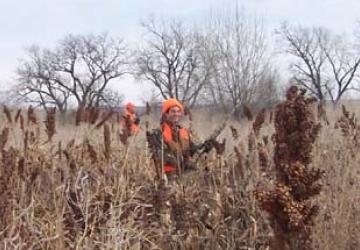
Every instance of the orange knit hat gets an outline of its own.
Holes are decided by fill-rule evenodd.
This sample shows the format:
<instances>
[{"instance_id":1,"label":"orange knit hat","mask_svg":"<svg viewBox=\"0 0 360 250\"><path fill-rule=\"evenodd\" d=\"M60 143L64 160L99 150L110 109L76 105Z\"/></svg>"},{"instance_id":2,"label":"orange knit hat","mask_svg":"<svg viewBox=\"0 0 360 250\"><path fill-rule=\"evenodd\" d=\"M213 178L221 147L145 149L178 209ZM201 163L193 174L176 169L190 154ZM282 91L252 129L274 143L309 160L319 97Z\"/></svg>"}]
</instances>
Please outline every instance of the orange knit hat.
<instances>
[{"instance_id":1,"label":"orange knit hat","mask_svg":"<svg viewBox=\"0 0 360 250\"><path fill-rule=\"evenodd\" d=\"M167 113L169 109L175 106L179 107L182 113L184 113L184 109L182 104L176 99L174 98L170 98L172 99L168 99L163 101L162 112L163 114Z\"/></svg>"},{"instance_id":2,"label":"orange knit hat","mask_svg":"<svg viewBox=\"0 0 360 250\"><path fill-rule=\"evenodd\" d=\"M136 106L132 103L130 102L126 104L126 109L130 111L132 111L135 107Z\"/></svg>"}]
</instances>

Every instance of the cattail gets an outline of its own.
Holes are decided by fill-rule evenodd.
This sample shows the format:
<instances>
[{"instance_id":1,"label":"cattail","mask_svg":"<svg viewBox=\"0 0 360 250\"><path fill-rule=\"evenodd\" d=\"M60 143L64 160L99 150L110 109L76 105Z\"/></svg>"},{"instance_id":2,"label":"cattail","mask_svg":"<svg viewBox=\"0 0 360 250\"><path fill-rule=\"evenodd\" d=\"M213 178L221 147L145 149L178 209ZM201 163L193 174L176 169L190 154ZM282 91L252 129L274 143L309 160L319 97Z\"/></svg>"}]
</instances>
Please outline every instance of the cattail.
<instances>
[{"instance_id":1,"label":"cattail","mask_svg":"<svg viewBox=\"0 0 360 250\"><path fill-rule=\"evenodd\" d=\"M263 141L265 145L268 145L269 141L269 139L267 135L263 136Z\"/></svg>"},{"instance_id":2,"label":"cattail","mask_svg":"<svg viewBox=\"0 0 360 250\"><path fill-rule=\"evenodd\" d=\"M243 107L243 112L246 117L247 117L248 121L252 121L253 119L253 115L250 109L247 105L244 104Z\"/></svg>"},{"instance_id":3,"label":"cattail","mask_svg":"<svg viewBox=\"0 0 360 250\"><path fill-rule=\"evenodd\" d=\"M231 125L230 127L233 139L235 139L236 140L239 136L238 130L233 126Z\"/></svg>"},{"instance_id":4,"label":"cattail","mask_svg":"<svg viewBox=\"0 0 360 250\"><path fill-rule=\"evenodd\" d=\"M25 158L23 157L21 157L18 162L18 175L21 179L25 179Z\"/></svg>"},{"instance_id":5,"label":"cattail","mask_svg":"<svg viewBox=\"0 0 360 250\"><path fill-rule=\"evenodd\" d=\"M31 104L28 108L27 117L28 115L27 119L28 117L28 126L30 123L37 124L37 118L33 107L32 106Z\"/></svg>"},{"instance_id":6,"label":"cattail","mask_svg":"<svg viewBox=\"0 0 360 250\"><path fill-rule=\"evenodd\" d=\"M318 119L320 119L324 121L328 125L329 125L329 121L327 117L325 105L325 103L323 100L318 103Z\"/></svg>"},{"instance_id":7,"label":"cattail","mask_svg":"<svg viewBox=\"0 0 360 250\"><path fill-rule=\"evenodd\" d=\"M127 141L130 135L129 136L129 132L128 129L123 129L121 133L119 133L119 137L121 142L123 145L127 145L128 142Z\"/></svg>"},{"instance_id":8,"label":"cattail","mask_svg":"<svg viewBox=\"0 0 360 250\"><path fill-rule=\"evenodd\" d=\"M100 110L98 108L94 107L90 107L89 110L90 111L89 114L89 123L91 124L95 124L97 120L98 119L100 114Z\"/></svg>"},{"instance_id":9,"label":"cattail","mask_svg":"<svg viewBox=\"0 0 360 250\"><path fill-rule=\"evenodd\" d=\"M10 130L8 129L10 128L5 127L2 131L2 132L0 136L0 151L4 149L6 144L8 140Z\"/></svg>"},{"instance_id":10,"label":"cattail","mask_svg":"<svg viewBox=\"0 0 360 250\"><path fill-rule=\"evenodd\" d=\"M36 136L34 132L35 131L30 131L29 138L29 142L32 144L36 143Z\"/></svg>"},{"instance_id":11,"label":"cattail","mask_svg":"<svg viewBox=\"0 0 360 250\"><path fill-rule=\"evenodd\" d=\"M185 106L184 111L184 115L188 115L189 116L189 120L192 121L192 115L191 111L189 107Z\"/></svg>"},{"instance_id":12,"label":"cattail","mask_svg":"<svg viewBox=\"0 0 360 250\"><path fill-rule=\"evenodd\" d=\"M40 127L38 125L35 130L36 134L35 135L35 141L38 142L40 141L41 133Z\"/></svg>"},{"instance_id":13,"label":"cattail","mask_svg":"<svg viewBox=\"0 0 360 250\"><path fill-rule=\"evenodd\" d=\"M12 123L12 119L11 112L5 104L3 107L3 110L9 123Z\"/></svg>"},{"instance_id":14,"label":"cattail","mask_svg":"<svg viewBox=\"0 0 360 250\"><path fill-rule=\"evenodd\" d=\"M345 117L348 118L350 117L350 114L347 110L345 105L342 105L342 112Z\"/></svg>"},{"instance_id":15,"label":"cattail","mask_svg":"<svg viewBox=\"0 0 360 250\"><path fill-rule=\"evenodd\" d=\"M251 131L248 137L248 148L249 152L251 152L255 150L256 142L256 137L253 131Z\"/></svg>"},{"instance_id":16,"label":"cattail","mask_svg":"<svg viewBox=\"0 0 360 250\"><path fill-rule=\"evenodd\" d=\"M87 150L88 152L92 163L95 163L97 160L97 153L93 146L90 144L89 140L86 140L86 144Z\"/></svg>"},{"instance_id":17,"label":"cattail","mask_svg":"<svg viewBox=\"0 0 360 250\"><path fill-rule=\"evenodd\" d=\"M83 120L84 112L84 110L83 106L79 106L76 112L75 123L76 127L77 125L78 127Z\"/></svg>"},{"instance_id":18,"label":"cattail","mask_svg":"<svg viewBox=\"0 0 360 250\"><path fill-rule=\"evenodd\" d=\"M104 116L102 120L94 127L97 129L98 129L108 120L112 117L113 113L112 109L111 111L110 111L105 115L107 116Z\"/></svg>"},{"instance_id":19,"label":"cattail","mask_svg":"<svg viewBox=\"0 0 360 250\"><path fill-rule=\"evenodd\" d=\"M62 142L61 139L58 143L58 152L57 152L59 156L59 159L61 162L62 158Z\"/></svg>"},{"instance_id":20,"label":"cattail","mask_svg":"<svg viewBox=\"0 0 360 250\"><path fill-rule=\"evenodd\" d=\"M268 168L269 160L269 154L266 147L261 143L258 143L258 151L259 163L262 170L264 171Z\"/></svg>"},{"instance_id":21,"label":"cattail","mask_svg":"<svg viewBox=\"0 0 360 250\"><path fill-rule=\"evenodd\" d=\"M55 134L56 130L55 126L56 120L55 116L56 114L56 109L55 107L53 108L49 108L47 111L45 124L47 136L48 136L48 141L51 141L54 134Z\"/></svg>"},{"instance_id":22,"label":"cattail","mask_svg":"<svg viewBox=\"0 0 360 250\"><path fill-rule=\"evenodd\" d=\"M237 146L235 146L234 149L235 155L236 153L237 162L235 166L234 172L235 170L235 175L237 178L244 179L245 176L244 171L244 164L243 166L244 157L243 155Z\"/></svg>"},{"instance_id":23,"label":"cattail","mask_svg":"<svg viewBox=\"0 0 360 250\"><path fill-rule=\"evenodd\" d=\"M253 129L255 133L256 138L259 134L261 127L265 121L265 108L264 110L263 108L259 114L258 113L253 124Z\"/></svg>"},{"instance_id":24,"label":"cattail","mask_svg":"<svg viewBox=\"0 0 360 250\"><path fill-rule=\"evenodd\" d=\"M146 102L146 115L150 115L151 111L151 108L149 102Z\"/></svg>"},{"instance_id":25,"label":"cattail","mask_svg":"<svg viewBox=\"0 0 360 250\"><path fill-rule=\"evenodd\" d=\"M20 116L22 110L20 109L19 108L15 116L15 122L16 124Z\"/></svg>"},{"instance_id":26,"label":"cattail","mask_svg":"<svg viewBox=\"0 0 360 250\"><path fill-rule=\"evenodd\" d=\"M19 119L20 127L23 132L25 128L24 127L24 122L25 124L24 119L24 118L22 114L20 112Z\"/></svg>"},{"instance_id":27,"label":"cattail","mask_svg":"<svg viewBox=\"0 0 360 250\"><path fill-rule=\"evenodd\" d=\"M28 148L29 134L28 130L26 130L24 136L24 151L26 155L26 153Z\"/></svg>"},{"instance_id":28,"label":"cattail","mask_svg":"<svg viewBox=\"0 0 360 250\"><path fill-rule=\"evenodd\" d=\"M104 139L105 153L105 157L108 161L110 159L111 155L111 143L110 130L108 125L106 123L104 126Z\"/></svg>"},{"instance_id":29,"label":"cattail","mask_svg":"<svg viewBox=\"0 0 360 250\"><path fill-rule=\"evenodd\" d=\"M6 177L9 178L11 177L15 169L15 153L13 148L9 148L11 149L7 151L2 148L1 150L2 156L2 162L3 166L2 173L0 172L2 174Z\"/></svg>"}]
</instances>

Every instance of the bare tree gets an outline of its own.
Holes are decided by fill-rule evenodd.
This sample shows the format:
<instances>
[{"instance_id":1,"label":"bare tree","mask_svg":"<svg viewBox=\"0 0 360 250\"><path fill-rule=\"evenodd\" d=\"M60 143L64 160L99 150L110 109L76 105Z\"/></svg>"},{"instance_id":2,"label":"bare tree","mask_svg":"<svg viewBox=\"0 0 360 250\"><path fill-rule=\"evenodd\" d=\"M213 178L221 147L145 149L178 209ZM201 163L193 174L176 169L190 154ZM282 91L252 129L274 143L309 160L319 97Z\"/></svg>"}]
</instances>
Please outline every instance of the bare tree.
<instances>
[{"instance_id":1,"label":"bare tree","mask_svg":"<svg viewBox=\"0 0 360 250\"><path fill-rule=\"evenodd\" d=\"M226 106L230 105L239 107L240 104L256 102L257 92L267 86L263 85L269 81L264 81L272 75L273 68L270 61L271 57L263 24L258 18L254 18L246 15L245 11L236 7L235 11L219 17L219 18L211 20L210 31L212 38L212 43L209 54L212 59L212 66L214 73L211 88L208 88L209 94L213 98L214 102Z\"/></svg>"},{"instance_id":2,"label":"bare tree","mask_svg":"<svg viewBox=\"0 0 360 250\"><path fill-rule=\"evenodd\" d=\"M151 82L160 91L162 98L176 98L184 102L190 106L194 105L202 89L209 79L210 75L209 69L205 67L202 52L202 39L198 32L185 27L182 22L171 21L165 24L151 19L141 25L145 29L147 36L145 47L138 51L136 73L137 77Z\"/></svg>"},{"instance_id":3,"label":"bare tree","mask_svg":"<svg viewBox=\"0 0 360 250\"><path fill-rule=\"evenodd\" d=\"M328 62L330 66L332 74L332 84L326 85L327 92L331 98L332 102L336 104L341 98L345 92L351 89L359 67L360 61L360 56L354 49L354 45L351 43L343 36L336 36L331 39L329 46L322 46Z\"/></svg>"},{"instance_id":4,"label":"bare tree","mask_svg":"<svg viewBox=\"0 0 360 250\"><path fill-rule=\"evenodd\" d=\"M91 34L89 35L70 35L60 41L55 49L41 49L34 46L28 50L28 58L21 63L17 70L18 80L17 90L20 95L26 98L27 101L36 102L45 107L48 105L56 105L60 111L65 110L70 99L75 100L78 105L82 107L91 106L99 106L101 102L105 101L105 92L110 81L120 77L125 73L126 55L124 45L122 41L111 38L106 34L96 35Z\"/></svg>"},{"instance_id":5,"label":"bare tree","mask_svg":"<svg viewBox=\"0 0 360 250\"><path fill-rule=\"evenodd\" d=\"M321 100L325 98L327 89L329 88L330 81L328 75L326 64L327 57L322 47L328 47L329 36L329 32L322 28L315 28L291 27L285 23L284 23L278 31L277 33L285 43L285 52L295 57L296 61L290 64L290 68L297 83L300 84L306 88L313 94Z\"/></svg>"},{"instance_id":6,"label":"bare tree","mask_svg":"<svg viewBox=\"0 0 360 250\"><path fill-rule=\"evenodd\" d=\"M107 88L103 91L97 96L96 97L98 105L96 106L111 108L117 108L121 106L124 100L124 96L118 92L113 90L114 89Z\"/></svg>"},{"instance_id":7,"label":"bare tree","mask_svg":"<svg viewBox=\"0 0 360 250\"><path fill-rule=\"evenodd\" d=\"M41 51L39 47L33 46L27 50L30 57L29 61L23 62L21 66L17 70L18 79L19 83L10 91L21 100L30 103L36 104L45 108L46 109L50 106L56 106L60 113L64 113L67 110L68 100L70 96L70 91L58 85L54 79L55 79L54 71L50 68L47 56L48 52L44 52L44 55L41 55Z\"/></svg>"},{"instance_id":8,"label":"bare tree","mask_svg":"<svg viewBox=\"0 0 360 250\"><path fill-rule=\"evenodd\" d=\"M298 59L290 65L295 81L309 90L319 99L323 101L326 97L330 97L333 103L337 103L346 91L352 89L352 84L355 80L360 62L360 56L356 53L353 43L346 39L345 35L335 35L328 30L322 27L310 28L300 26L296 27L290 27L284 23L278 33L286 44L286 52Z\"/></svg>"}]
</instances>

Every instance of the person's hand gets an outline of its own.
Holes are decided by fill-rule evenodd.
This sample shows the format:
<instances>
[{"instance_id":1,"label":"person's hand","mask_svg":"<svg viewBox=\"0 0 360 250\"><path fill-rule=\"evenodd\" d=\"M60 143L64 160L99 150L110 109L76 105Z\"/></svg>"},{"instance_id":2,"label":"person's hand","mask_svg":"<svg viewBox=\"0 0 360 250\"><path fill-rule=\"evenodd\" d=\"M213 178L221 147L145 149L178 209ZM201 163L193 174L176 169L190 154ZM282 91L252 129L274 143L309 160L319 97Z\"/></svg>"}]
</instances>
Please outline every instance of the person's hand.
<instances>
[{"instance_id":1,"label":"person's hand","mask_svg":"<svg viewBox=\"0 0 360 250\"><path fill-rule=\"evenodd\" d=\"M214 144L213 145L213 140L211 139L209 139L205 141L204 144L204 152L207 153L212 149Z\"/></svg>"}]
</instances>

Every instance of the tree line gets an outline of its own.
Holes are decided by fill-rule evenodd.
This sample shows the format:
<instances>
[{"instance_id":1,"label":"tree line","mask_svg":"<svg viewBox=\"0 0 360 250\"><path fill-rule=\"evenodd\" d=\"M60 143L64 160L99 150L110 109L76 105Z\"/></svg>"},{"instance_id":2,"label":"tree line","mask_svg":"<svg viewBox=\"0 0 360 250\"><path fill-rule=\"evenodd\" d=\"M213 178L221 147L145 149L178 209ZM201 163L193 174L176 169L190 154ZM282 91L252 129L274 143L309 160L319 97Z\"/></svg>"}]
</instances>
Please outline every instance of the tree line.
<instances>
[{"instance_id":1,"label":"tree line","mask_svg":"<svg viewBox=\"0 0 360 250\"><path fill-rule=\"evenodd\" d=\"M11 91L20 101L35 104L45 108L55 107L63 114L68 110L70 103L75 103L78 108L119 106L123 99L122 95L110 87L109 83L117 79L121 85L121 78L128 74L138 81L151 83L156 89L156 98L177 98L190 107L200 104L209 104L224 108L244 104L262 106L270 105L278 100L278 92L281 87L279 83L283 76L276 61L289 58L290 83L303 86L319 100L330 100L336 104L349 90L359 90L360 36L349 37L342 34L336 34L323 27L310 27L290 25L284 22L271 37L267 32L265 25L261 18L251 16L236 8L231 14L213 17L200 27L192 26L181 20L163 20L149 18L142 22L141 26L145 34L142 43L131 47L122 39L112 37L105 33L99 34L69 35L60 40L53 48L44 48L34 45L26 50L26 55L19 64L16 70L16 82ZM275 36L276 42L271 42Z\"/></svg>"}]
</instances>

